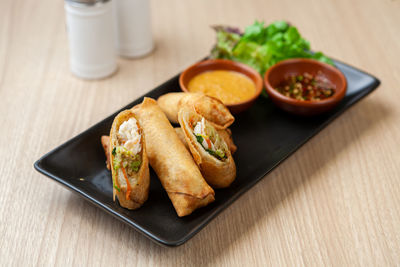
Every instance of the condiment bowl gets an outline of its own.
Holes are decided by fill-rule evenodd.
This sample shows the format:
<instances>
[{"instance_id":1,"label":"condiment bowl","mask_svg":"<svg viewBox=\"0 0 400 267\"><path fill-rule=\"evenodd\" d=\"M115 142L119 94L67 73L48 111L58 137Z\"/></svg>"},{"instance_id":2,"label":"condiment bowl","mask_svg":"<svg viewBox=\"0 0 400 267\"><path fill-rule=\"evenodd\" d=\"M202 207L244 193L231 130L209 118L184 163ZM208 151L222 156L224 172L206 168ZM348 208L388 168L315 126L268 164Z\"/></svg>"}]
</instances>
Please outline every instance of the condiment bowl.
<instances>
[{"instance_id":1,"label":"condiment bowl","mask_svg":"<svg viewBox=\"0 0 400 267\"><path fill-rule=\"evenodd\" d=\"M265 89L273 102L280 108L290 113L302 116L311 116L323 113L328 111L335 107L344 97L347 89L347 84L345 76L336 68L330 65L316 60L297 58L282 61L269 68L265 74L264 79ZM325 99L317 101L309 100L303 101L288 97L282 94L276 90L280 83L289 77L295 75L302 75L305 73L309 73L316 76L319 72L335 87L333 95Z\"/></svg>"},{"instance_id":2,"label":"condiment bowl","mask_svg":"<svg viewBox=\"0 0 400 267\"><path fill-rule=\"evenodd\" d=\"M244 64L237 62L229 60L219 59L212 59L208 60L201 61L191 66L182 72L179 79L181 90L185 92L189 92L188 87L189 81L197 75L204 72L218 70L223 70L234 71L243 74L249 78L254 82L256 90L254 94L250 99L240 102L234 104L230 104L226 105L228 107L232 114L237 114L244 111L250 107L255 101L262 91L263 85L262 77L257 71L250 67Z\"/></svg>"}]
</instances>

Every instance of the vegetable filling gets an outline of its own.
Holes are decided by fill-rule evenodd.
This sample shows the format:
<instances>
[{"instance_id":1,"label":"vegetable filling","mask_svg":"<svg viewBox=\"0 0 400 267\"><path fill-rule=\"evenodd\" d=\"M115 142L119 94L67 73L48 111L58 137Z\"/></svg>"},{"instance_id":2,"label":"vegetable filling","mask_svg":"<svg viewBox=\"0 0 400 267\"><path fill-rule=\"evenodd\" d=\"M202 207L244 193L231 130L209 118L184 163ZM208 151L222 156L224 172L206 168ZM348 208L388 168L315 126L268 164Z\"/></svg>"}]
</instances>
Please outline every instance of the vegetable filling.
<instances>
[{"instance_id":1,"label":"vegetable filling","mask_svg":"<svg viewBox=\"0 0 400 267\"><path fill-rule=\"evenodd\" d=\"M226 152L227 150L226 145L215 129L211 126L206 124L205 119L203 118L195 124L193 131L198 143L211 155L215 157L220 160L225 160L227 157ZM193 124L191 122L190 125L192 127Z\"/></svg>"},{"instance_id":2,"label":"vegetable filling","mask_svg":"<svg viewBox=\"0 0 400 267\"><path fill-rule=\"evenodd\" d=\"M120 145L114 147L112 151L113 161L113 167L117 174L120 169L125 179L127 185L126 198L128 201L131 190L131 185L129 181L128 177L139 171L142 161L140 153L142 149L141 141L141 137L137 123L136 118L130 118L130 119L122 123L119 128L118 135L118 140ZM114 188L120 192L121 190L118 186L115 179L113 179L114 185L113 183Z\"/></svg>"}]
</instances>

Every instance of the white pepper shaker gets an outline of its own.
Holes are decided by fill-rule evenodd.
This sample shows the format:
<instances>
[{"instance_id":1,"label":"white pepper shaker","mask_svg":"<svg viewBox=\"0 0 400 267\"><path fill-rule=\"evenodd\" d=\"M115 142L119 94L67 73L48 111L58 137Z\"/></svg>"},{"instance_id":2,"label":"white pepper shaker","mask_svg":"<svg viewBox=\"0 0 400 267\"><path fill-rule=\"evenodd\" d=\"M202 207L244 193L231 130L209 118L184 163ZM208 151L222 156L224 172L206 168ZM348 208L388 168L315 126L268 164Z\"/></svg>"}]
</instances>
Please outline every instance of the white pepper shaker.
<instances>
[{"instance_id":1,"label":"white pepper shaker","mask_svg":"<svg viewBox=\"0 0 400 267\"><path fill-rule=\"evenodd\" d=\"M115 13L117 41L116 44L118 54L125 57L134 58L143 56L150 53L153 50L154 46L152 37L151 24L150 5L149 0L113 0Z\"/></svg>"},{"instance_id":2,"label":"white pepper shaker","mask_svg":"<svg viewBox=\"0 0 400 267\"><path fill-rule=\"evenodd\" d=\"M108 0L65 0L66 19L66 23L68 35L70 52L70 66L72 73L81 78L88 79L98 79L106 77L114 73L117 67L116 60L114 24L112 6L112 2Z\"/></svg>"}]
</instances>

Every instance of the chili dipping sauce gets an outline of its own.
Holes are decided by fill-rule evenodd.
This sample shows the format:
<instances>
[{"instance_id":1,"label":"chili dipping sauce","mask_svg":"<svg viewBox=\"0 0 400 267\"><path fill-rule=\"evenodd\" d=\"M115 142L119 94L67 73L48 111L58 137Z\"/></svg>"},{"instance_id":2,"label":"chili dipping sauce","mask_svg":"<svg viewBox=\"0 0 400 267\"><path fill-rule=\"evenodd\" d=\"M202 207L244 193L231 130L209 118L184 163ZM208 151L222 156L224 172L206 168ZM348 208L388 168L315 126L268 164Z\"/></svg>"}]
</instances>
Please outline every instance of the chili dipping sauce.
<instances>
[{"instance_id":1,"label":"chili dipping sauce","mask_svg":"<svg viewBox=\"0 0 400 267\"><path fill-rule=\"evenodd\" d=\"M319 71L316 76L306 72L301 75L292 75L287 78L280 84L275 89L283 95L297 100L304 101L318 101L323 100L332 96L335 92L335 86Z\"/></svg>"}]
</instances>

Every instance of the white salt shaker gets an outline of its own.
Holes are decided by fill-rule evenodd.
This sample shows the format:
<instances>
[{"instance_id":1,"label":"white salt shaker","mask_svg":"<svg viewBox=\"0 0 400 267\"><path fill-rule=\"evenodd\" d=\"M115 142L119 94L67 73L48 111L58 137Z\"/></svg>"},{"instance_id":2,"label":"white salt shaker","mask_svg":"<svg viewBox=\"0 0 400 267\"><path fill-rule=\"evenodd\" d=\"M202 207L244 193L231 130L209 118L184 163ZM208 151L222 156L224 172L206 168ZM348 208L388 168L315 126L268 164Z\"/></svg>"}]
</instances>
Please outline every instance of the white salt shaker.
<instances>
[{"instance_id":1,"label":"white salt shaker","mask_svg":"<svg viewBox=\"0 0 400 267\"><path fill-rule=\"evenodd\" d=\"M66 23L68 35L70 52L70 66L72 73L81 78L90 79L97 79L106 77L114 73L117 69L115 48L114 43L115 37L114 30L113 9L111 1L107 0L65 0L66 19Z\"/></svg>"},{"instance_id":2,"label":"white salt shaker","mask_svg":"<svg viewBox=\"0 0 400 267\"><path fill-rule=\"evenodd\" d=\"M154 47L152 36L151 26L150 5L149 0L113 0L115 13L117 39L116 45L118 54L125 57L134 58L144 56L152 51Z\"/></svg>"}]
</instances>

